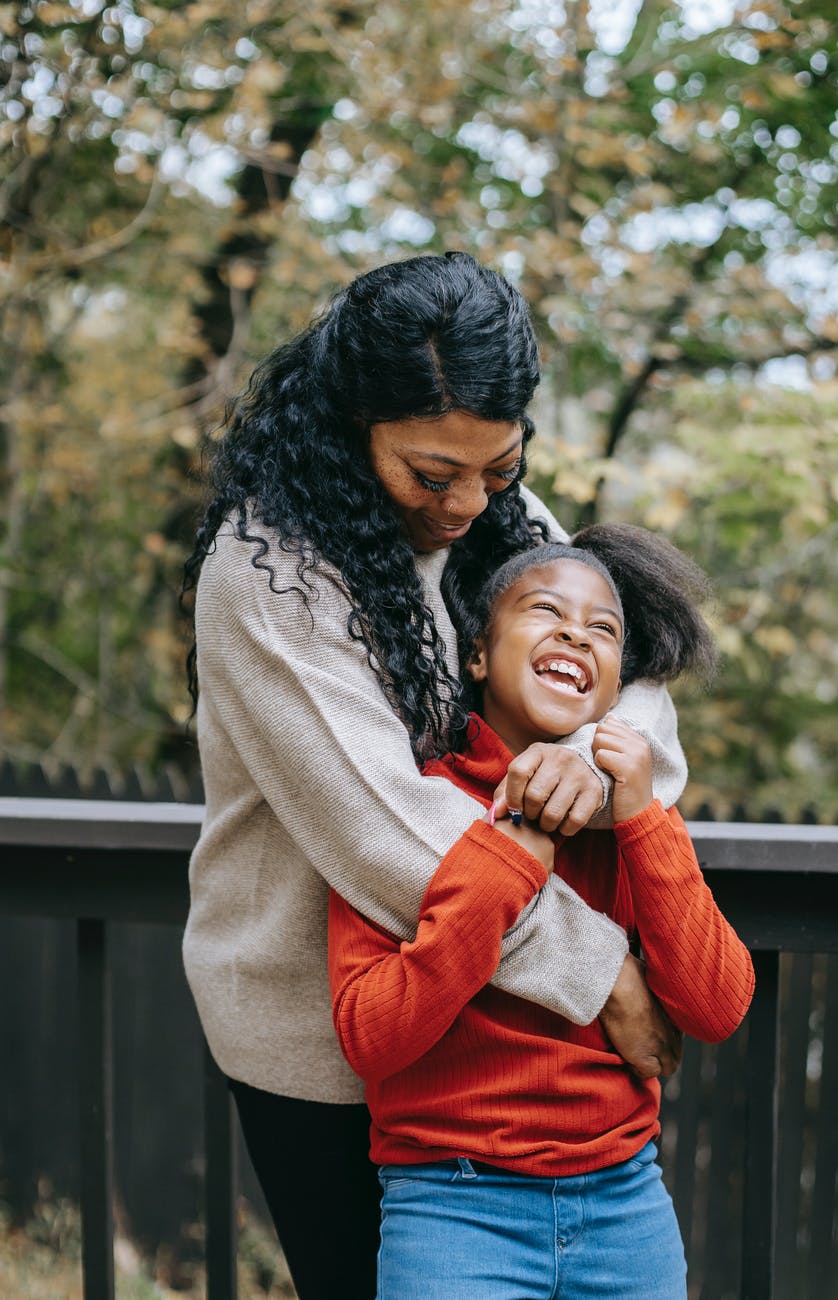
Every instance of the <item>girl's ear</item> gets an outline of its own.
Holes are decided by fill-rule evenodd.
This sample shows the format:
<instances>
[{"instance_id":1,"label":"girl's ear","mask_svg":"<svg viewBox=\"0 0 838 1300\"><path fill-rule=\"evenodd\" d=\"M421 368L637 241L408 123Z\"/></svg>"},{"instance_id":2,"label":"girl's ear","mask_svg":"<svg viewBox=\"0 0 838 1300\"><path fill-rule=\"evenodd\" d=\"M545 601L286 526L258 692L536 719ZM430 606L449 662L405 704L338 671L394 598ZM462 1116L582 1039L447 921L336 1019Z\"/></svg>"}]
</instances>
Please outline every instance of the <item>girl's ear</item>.
<instances>
[{"instance_id":1,"label":"girl's ear","mask_svg":"<svg viewBox=\"0 0 838 1300\"><path fill-rule=\"evenodd\" d=\"M466 670L475 683L485 682L487 675L487 655L485 643L481 637L475 644L474 648L466 664Z\"/></svg>"}]
</instances>

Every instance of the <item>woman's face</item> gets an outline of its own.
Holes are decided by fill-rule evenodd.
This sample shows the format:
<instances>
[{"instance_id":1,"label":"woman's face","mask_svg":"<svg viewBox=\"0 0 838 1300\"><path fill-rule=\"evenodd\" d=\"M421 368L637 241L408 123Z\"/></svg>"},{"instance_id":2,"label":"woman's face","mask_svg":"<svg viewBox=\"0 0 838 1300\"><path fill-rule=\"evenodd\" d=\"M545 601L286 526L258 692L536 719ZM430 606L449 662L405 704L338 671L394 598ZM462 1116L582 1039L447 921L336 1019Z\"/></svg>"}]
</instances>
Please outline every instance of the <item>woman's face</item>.
<instances>
[{"instance_id":1,"label":"woman's face","mask_svg":"<svg viewBox=\"0 0 838 1300\"><path fill-rule=\"evenodd\" d=\"M476 682L483 683L482 716L515 754L534 743L570 734L585 723L599 721L616 702L619 691L624 623L610 585L599 573L583 562L562 559L529 569L496 599L487 631L467 669Z\"/></svg>"},{"instance_id":2,"label":"woman's face","mask_svg":"<svg viewBox=\"0 0 838 1300\"><path fill-rule=\"evenodd\" d=\"M370 458L373 469L399 513L415 550L425 552L444 548L467 532L473 520L485 510L489 497L510 484L518 473L522 451L522 434L518 423L486 420L465 411L455 411L434 419L417 418L374 424L370 432Z\"/></svg>"}]
</instances>

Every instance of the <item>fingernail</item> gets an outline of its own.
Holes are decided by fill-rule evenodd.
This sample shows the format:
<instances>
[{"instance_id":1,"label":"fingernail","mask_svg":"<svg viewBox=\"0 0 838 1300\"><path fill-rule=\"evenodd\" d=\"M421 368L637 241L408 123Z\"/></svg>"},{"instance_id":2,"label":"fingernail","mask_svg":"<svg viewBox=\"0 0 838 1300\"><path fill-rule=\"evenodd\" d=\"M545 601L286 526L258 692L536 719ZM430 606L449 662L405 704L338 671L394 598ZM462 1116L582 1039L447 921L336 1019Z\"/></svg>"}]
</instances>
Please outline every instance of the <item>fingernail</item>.
<instances>
[{"instance_id":1,"label":"fingernail","mask_svg":"<svg viewBox=\"0 0 838 1300\"><path fill-rule=\"evenodd\" d=\"M495 823L495 817L496 805L493 801L488 810L488 824L493 827Z\"/></svg>"}]
</instances>

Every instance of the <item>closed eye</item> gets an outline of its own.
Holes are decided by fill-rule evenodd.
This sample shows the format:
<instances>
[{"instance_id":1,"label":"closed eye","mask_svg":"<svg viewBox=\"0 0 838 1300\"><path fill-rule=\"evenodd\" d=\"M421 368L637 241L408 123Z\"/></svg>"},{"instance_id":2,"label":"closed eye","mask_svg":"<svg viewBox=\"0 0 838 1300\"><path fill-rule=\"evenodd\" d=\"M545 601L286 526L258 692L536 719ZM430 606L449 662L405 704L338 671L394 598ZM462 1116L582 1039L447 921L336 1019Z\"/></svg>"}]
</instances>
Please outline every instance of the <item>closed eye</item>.
<instances>
[{"instance_id":1,"label":"closed eye","mask_svg":"<svg viewBox=\"0 0 838 1300\"><path fill-rule=\"evenodd\" d=\"M592 629L602 631L606 633L615 640L619 640L621 636L621 630L615 625L610 622L600 621L589 624ZM564 616L558 607L547 602L538 602L530 608L548 611L560 620Z\"/></svg>"},{"instance_id":2,"label":"closed eye","mask_svg":"<svg viewBox=\"0 0 838 1300\"><path fill-rule=\"evenodd\" d=\"M426 490L433 492L443 492L449 489L452 485L451 480L439 481L428 478L417 470L413 469L412 472L418 483Z\"/></svg>"},{"instance_id":3,"label":"closed eye","mask_svg":"<svg viewBox=\"0 0 838 1300\"><path fill-rule=\"evenodd\" d=\"M493 476L500 479L505 482L510 483L514 481L518 476L521 469L522 459L519 457L515 464L504 470L494 470L490 471Z\"/></svg>"},{"instance_id":4,"label":"closed eye","mask_svg":"<svg viewBox=\"0 0 838 1300\"><path fill-rule=\"evenodd\" d=\"M423 489L436 493L448 491L452 486L453 480L434 480L416 469L410 468L413 476ZM491 470L485 471L493 477L500 480L506 484L512 484L519 476L522 466L522 457L519 457L513 465L506 469Z\"/></svg>"}]
</instances>

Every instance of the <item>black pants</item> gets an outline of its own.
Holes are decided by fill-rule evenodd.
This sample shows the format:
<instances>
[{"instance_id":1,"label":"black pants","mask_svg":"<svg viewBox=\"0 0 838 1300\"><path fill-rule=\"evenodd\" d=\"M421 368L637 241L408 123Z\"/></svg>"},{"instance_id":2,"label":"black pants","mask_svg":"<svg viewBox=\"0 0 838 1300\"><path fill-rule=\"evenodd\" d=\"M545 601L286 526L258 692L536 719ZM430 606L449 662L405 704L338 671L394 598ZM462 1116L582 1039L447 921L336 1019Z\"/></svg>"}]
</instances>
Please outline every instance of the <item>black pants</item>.
<instances>
[{"instance_id":1,"label":"black pants","mask_svg":"<svg viewBox=\"0 0 838 1300\"><path fill-rule=\"evenodd\" d=\"M375 1169L369 1158L369 1113L365 1105L337 1105L280 1097L230 1079L247 1148L267 1202L300 1300L374 1300L376 1289L376 1263L379 1238L380 1190Z\"/></svg>"}]
</instances>

